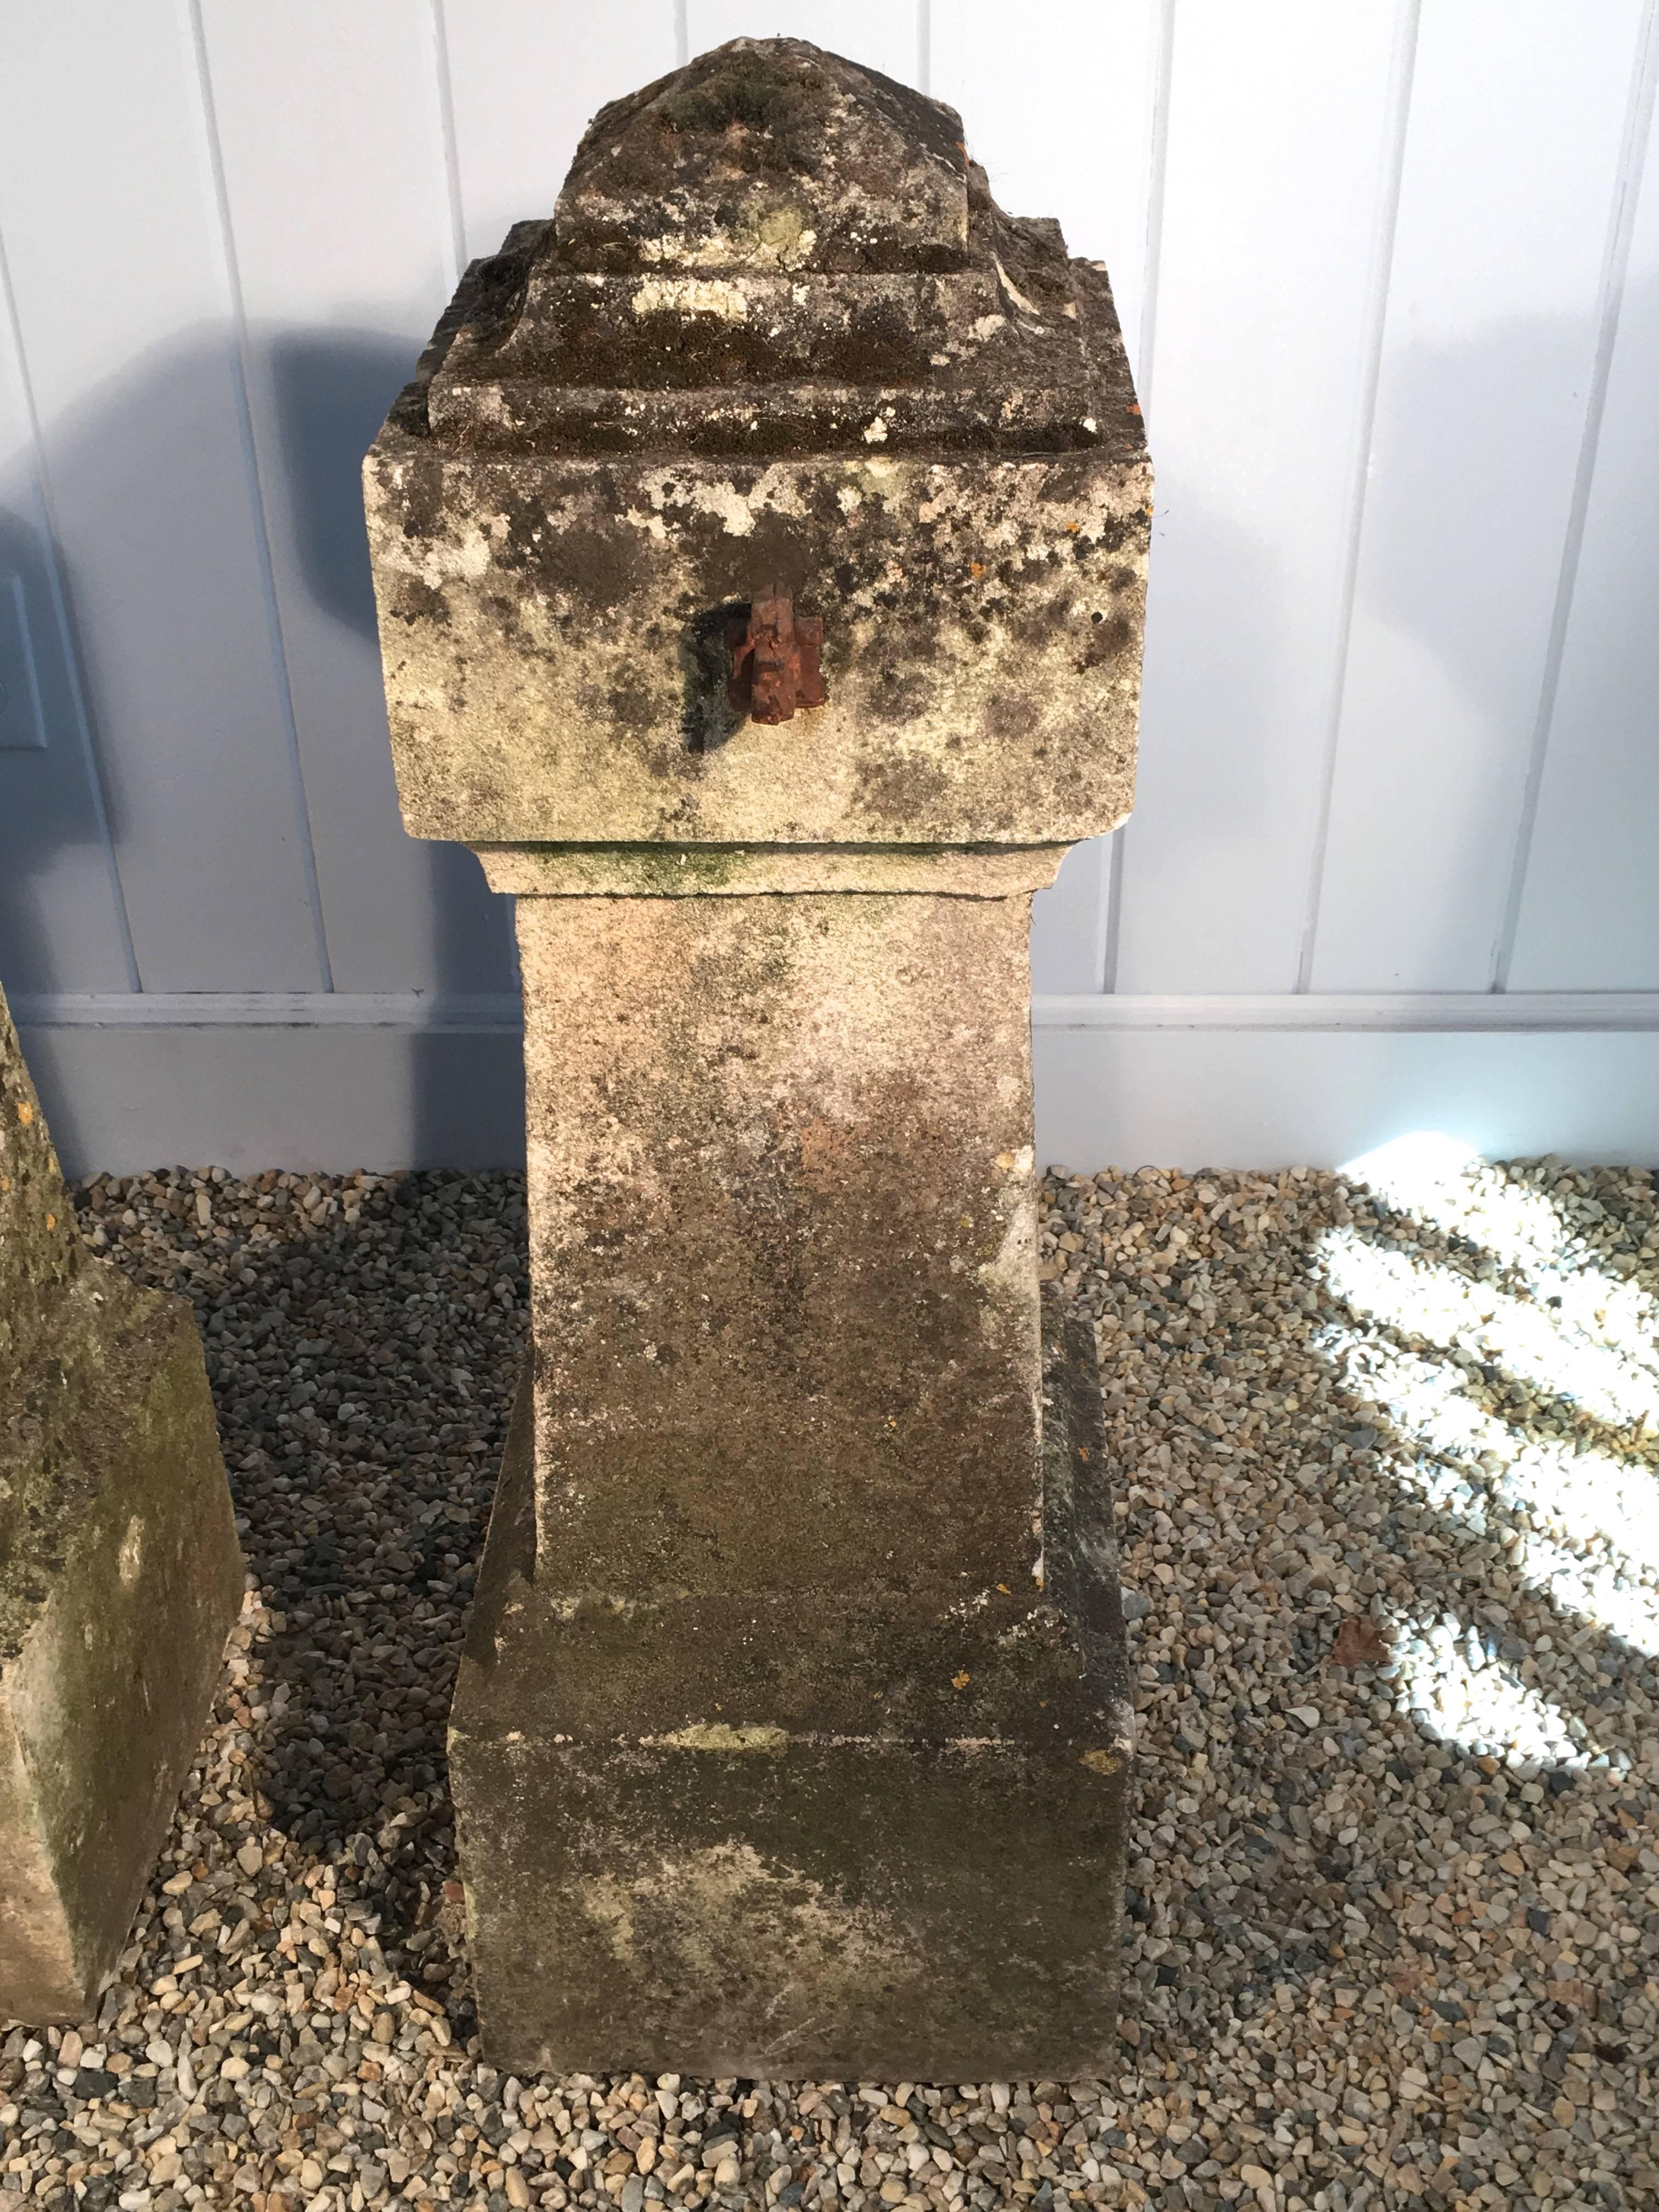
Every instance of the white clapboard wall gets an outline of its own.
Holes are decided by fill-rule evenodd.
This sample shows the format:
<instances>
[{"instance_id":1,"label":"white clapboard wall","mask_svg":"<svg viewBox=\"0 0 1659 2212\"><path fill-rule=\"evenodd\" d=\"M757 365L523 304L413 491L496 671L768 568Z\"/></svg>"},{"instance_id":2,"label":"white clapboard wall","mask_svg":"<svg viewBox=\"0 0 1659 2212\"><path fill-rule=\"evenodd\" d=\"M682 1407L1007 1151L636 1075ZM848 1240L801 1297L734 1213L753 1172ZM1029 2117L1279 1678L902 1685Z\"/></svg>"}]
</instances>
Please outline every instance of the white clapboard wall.
<instances>
[{"instance_id":1,"label":"white clapboard wall","mask_svg":"<svg viewBox=\"0 0 1659 2212\"><path fill-rule=\"evenodd\" d=\"M599 104L733 34L808 36L952 101L1007 208L1060 217L1073 248L1111 265L1158 470L1139 803L1125 831L1073 854L1034 923L1035 1044L1042 1151L1071 1164L1335 1163L1413 1128L1440 1128L1487 1150L1651 1160L1659 1139L1659 159L1650 158L1659 0L606 0L0 1L0 971L71 1165L483 1164L519 1147L517 1000L507 915L465 852L412 842L400 828L384 728L356 464L465 261L551 205L582 124Z\"/></svg>"}]
</instances>

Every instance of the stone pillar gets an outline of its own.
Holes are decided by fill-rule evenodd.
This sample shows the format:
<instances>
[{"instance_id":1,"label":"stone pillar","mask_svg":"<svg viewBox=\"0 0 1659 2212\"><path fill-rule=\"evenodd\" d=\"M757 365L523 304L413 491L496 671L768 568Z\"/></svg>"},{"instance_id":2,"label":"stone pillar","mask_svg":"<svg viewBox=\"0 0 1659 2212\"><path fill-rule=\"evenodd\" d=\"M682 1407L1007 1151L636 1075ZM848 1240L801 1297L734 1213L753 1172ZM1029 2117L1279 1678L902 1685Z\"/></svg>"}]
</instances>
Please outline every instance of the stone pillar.
<instances>
[{"instance_id":1,"label":"stone pillar","mask_svg":"<svg viewBox=\"0 0 1659 2212\"><path fill-rule=\"evenodd\" d=\"M186 1300L137 1286L85 1249L4 1001L0 995L0 1399L7 1415L0 1437L0 2015L35 2023L88 2018L118 1957L213 1705L226 1637L241 1607L242 1568L198 1330Z\"/></svg>"},{"instance_id":2,"label":"stone pillar","mask_svg":"<svg viewBox=\"0 0 1659 2212\"><path fill-rule=\"evenodd\" d=\"M486 2047L510 2066L950 2079L1091 2070L1113 2043L1129 1722L1091 1345L1039 1321L1029 1045L1029 902L1073 841L1124 818L1132 784L1150 476L1103 271L1067 260L1056 225L1005 218L965 157L952 112L799 41L735 41L596 118L550 222L525 224L468 277L366 465L393 750L409 827L471 843L495 887L516 894L525 988L534 1359L508 1447L455 1704L450 1754Z\"/></svg>"}]
</instances>

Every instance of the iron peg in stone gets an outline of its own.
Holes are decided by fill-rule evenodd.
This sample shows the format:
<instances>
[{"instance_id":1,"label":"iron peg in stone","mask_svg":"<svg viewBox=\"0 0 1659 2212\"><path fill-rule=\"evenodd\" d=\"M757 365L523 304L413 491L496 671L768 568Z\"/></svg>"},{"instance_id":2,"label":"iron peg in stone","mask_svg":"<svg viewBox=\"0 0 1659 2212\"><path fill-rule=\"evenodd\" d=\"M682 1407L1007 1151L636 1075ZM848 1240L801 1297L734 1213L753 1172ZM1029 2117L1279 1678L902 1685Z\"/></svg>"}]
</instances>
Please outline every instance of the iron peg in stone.
<instances>
[{"instance_id":1,"label":"iron peg in stone","mask_svg":"<svg viewBox=\"0 0 1659 2212\"><path fill-rule=\"evenodd\" d=\"M727 625L726 636L732 659L727 696L733 709L761 725L775 725L791 720L798 708L813 708L828 703L820 662L823 630L823 618L796 615L791 596L775 583L767 585L751 601L748 620L735 617Z\"/></svg>"}]
</instances>

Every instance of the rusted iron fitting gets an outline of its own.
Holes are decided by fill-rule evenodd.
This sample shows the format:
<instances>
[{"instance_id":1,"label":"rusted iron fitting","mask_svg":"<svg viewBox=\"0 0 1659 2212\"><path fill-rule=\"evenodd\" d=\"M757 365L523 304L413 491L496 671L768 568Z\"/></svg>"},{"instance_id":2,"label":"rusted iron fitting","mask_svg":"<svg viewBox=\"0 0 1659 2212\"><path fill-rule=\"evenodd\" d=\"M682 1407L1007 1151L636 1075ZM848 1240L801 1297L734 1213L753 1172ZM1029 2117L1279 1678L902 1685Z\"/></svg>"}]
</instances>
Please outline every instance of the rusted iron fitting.
<instances>
[{"instance_id":1,"label":"rusted iron fitting","mask_svg":"<svg viewBox=\"0 0 1659 2212\"><path fill-rule=\"evenodd\" d=\"M763 586L751 600L747 624L735 617L726 625L726 641L732 655L728 694L732 706L759 724L773 725L792 719L798 708L808 708L825 704L827 696L820 665L823 618L795 616L791 597L775 583Z\"/></svg>"}]
</instances>

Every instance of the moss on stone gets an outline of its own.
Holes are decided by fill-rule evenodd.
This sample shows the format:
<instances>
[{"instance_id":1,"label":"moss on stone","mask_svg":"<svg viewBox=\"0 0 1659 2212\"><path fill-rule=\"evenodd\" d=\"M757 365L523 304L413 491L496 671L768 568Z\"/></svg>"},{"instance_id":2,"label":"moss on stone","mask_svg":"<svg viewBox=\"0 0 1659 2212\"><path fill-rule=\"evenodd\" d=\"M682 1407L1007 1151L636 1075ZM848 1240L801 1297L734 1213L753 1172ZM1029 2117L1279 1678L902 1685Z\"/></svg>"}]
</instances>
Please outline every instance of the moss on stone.
<instances>
[{"instance_id":1,"label":"moss on stone","mask_svg":"<svg viewBox=\"0 0 1659 2212\"><path fill-rule=\"evenodd\" d=\"M11 1326L0 1339L0 1397L9 1417L0 1434L0 2014L35 2022L87 2016L119 1950L210 1708L226 1635L240 1606L241 1567L199 1338L186 1301L137 1286L85 1250L3 1000L0 1000L0 1294Z\"/></svg>"}]
</instances>

